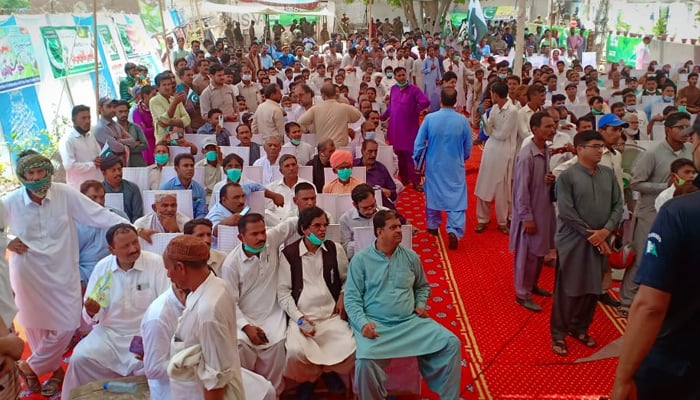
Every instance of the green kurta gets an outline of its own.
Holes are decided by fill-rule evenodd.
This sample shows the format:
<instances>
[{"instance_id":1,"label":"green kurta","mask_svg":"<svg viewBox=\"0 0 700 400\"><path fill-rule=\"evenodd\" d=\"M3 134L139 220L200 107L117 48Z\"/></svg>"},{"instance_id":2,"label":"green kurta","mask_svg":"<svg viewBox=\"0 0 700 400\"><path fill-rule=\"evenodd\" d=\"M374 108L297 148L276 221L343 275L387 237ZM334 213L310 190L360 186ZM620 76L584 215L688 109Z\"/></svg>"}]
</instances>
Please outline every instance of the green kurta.
<instances>
[{"instance_id":1,"label":"green kurta","mask_svg":"<svg viewBox=\"0 0 700 400\"><path fill-rule=\"evenodd\" d=\"M593 174L579 163L577 163L562 173L556 183L557 204L558 208L557 229L555 236L555 245L558 252L560 270L558 276L566 295L573 297L588 294L600 294L602 289L602 275L609 258L601 255L597 248L590 244L586 239L591 235L585 230L590 229L596 230L605 228L612 232L621 221L623 209L623 200L613 170L605 166L597 165Z\"/></svg>"},{"instance_id":2,"label":"green kurta","mask_svg":"<svg viewBox=\"0 0 700 400\"><path fill-rule=\"evenodd\" d=\"M356 359L384 359L415 356L433 353L445 347L452 333L430 318L419 318L414 311L416 307L424 308L430 292L430 287L417 254L411 250L399 246L389 259L373 245L354 255L350 264L345 288L344 303L357 342ZM362 336L362 327L369 322L375 323L379 337L371 340Z\"/></svg>"}]
</instances>

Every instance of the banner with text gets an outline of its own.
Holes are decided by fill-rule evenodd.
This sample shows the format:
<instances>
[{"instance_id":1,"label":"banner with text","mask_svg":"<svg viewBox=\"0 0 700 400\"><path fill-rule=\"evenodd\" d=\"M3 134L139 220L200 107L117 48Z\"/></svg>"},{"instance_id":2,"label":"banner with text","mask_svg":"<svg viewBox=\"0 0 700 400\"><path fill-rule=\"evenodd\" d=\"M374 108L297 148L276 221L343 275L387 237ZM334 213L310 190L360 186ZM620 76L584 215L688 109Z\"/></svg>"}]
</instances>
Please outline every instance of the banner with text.
<instances>
[{"instance_id":1,"label":"banner with text","mask_svg":"<svg viewBox=\"0 0 700 400\"><path fill-rule=\"evenodd\" d=\"M95 70L95 52L89 26L58 26L56 27L41 27L42 40L50 63L53 76L57 79L90 72Z\"/></svg>"},{"instance_id":2,"label":"banner with text","mask_svg":"<svg viewBox=\"0 0 700 400\"><path fill-rule=\"evenodd\" d=\"M2 56L2 61L0 64L0 92L7 91L21 87L34 84L40 82L40 73L29 33L25 28L16 26L7 26L5 27L0 27L0 53Z\"/></svg>"},{"instance_id":3,"label":"banner with text","mask_svg":"<svg viewBox=\"0 0 700 400\"><path fill-rule=\"evenodd\" d=\"M606 61L610 63L623 61L627 65L634 67L636 62L636 55L635 50L638 45L642 42L642 38L622 36L613 35L609 35L607 39L606 48Z\"/></svg>"}]
</instances>

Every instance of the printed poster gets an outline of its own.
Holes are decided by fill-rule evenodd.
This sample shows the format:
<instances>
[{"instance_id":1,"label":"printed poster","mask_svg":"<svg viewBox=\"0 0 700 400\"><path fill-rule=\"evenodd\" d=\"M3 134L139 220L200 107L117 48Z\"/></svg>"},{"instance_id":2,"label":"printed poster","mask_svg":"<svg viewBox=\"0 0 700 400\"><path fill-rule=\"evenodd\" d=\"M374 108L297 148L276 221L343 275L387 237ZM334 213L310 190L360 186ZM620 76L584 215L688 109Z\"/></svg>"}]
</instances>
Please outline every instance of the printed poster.
<instances>
[{"instance_id":1,"label":"printed poster","mask_svg":"<svg viewBox=\"0 0 700 400\"><path fill-rule=\"evenodd\" d=\"M122 24L116 23L115 25L117 29L122 46L127 59L139 58L140 57L148 54L148 46L143 37L139 33L133 24Z\"/></svg>"},{"instance_id":2,"label":"printed poster","mask_svg":"<svg viewBox=\"0 0 700 400\"><path fill-rule=\"evenodd\" d=\"M40 30L51 68L53 76L57 79L90 72L95 70L95 51L93 47L93 41L89 26L61 26L57 27L41 27Z\"/></svg>"},{"instance_id":3,"label":"printed poster","mask_svg":"<svg viewBox=\"0 0 700 400\"><path fill-rule=\"evenodd\" d=\"M34 84L40 82L40 73L29 33L26 28L15 26L0 27L0 92L8 91L14 89Z\"/></svg>"},{"instance_id":4,"label":"printed poster","mask_svg":"<svg viewBox=\"0 0 700 400\"><path fill-rule=\"evenodd\" d=\"M102 43L102 47L106 57L111 61L115 61L121 59L115 42L113 38L110 30L108 26L104 25L98 25L98 29L99 37Z\"/></svg>"}]
</instances>

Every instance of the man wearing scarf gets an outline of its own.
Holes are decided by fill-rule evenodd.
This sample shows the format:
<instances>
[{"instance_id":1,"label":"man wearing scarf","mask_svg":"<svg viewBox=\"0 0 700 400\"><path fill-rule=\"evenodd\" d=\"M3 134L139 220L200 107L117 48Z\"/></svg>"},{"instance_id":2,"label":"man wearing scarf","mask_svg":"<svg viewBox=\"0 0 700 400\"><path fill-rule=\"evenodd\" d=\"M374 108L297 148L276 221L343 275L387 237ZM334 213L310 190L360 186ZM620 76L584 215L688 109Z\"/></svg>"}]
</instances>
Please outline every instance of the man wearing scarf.
<instances>
[{"instance_id":1,"label":"man wearing scarf","mask_svg":"<svg viewBox=\"0 0 700 400\"><path fill-rule=\"evenodd\" d=\"M5 220L15 238L10 241L7 247L12 253L10 259L10 278L19 312L19 321L25 328L26 335L33 353L28 359L19 363L20 374L24 376L29 391L52 397L58 393L64 374L61 368L62 356L79 324L82 305L78 264L79 259L76 223L106 229L117 224L130 222L111 212L65 184L51 182L53 168L49 159L30 149L19 154L16 171L22 186L2 198ZM50 372L54 374L43 387L37 378Z\"/></svg>"}]
</instances>

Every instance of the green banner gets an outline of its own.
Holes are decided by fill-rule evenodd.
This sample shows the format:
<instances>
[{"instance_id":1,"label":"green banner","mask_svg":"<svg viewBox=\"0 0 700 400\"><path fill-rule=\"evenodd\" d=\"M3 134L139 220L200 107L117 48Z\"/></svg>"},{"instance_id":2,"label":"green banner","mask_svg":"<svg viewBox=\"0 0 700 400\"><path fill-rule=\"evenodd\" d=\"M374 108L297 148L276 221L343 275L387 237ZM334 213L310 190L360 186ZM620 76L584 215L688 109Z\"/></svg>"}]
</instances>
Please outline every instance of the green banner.
<instances>
[{"instance_id":1,"label":"green banner","mask_svg":"<svg viewBox=\"0 0 700 400\"><path fill-rule=\"evenodd\" d=\"M95 52L89 26L59 26L57 27L40 27L42 38L50 64L53 76L57 79L89 72L94 71L95 65Z\"/></svg>"},{"instance_id":2,"label":"green banner","mask_svg":"<svg viewBox=\"0 0 700 400\"><path fill-rule=\"evenodd\" d=\"M163 22L161 16L161 11L160 6L157 1L139 0L138 3L140 12L140 16L147 32L151 35L160 34L162 37L163 29Z\"/></svg>"},{"instance_id":3,"label":"green banner","mask_svg":"<svg viewBox=\"0 0 700 400\"><path fill-rule=\"evenodd\" d=\"M34 51L28 31L24 28L16 26L10 26L6 27L0 27L0 51L3 56L0 65L0 91L7 91L39 82L40 78L40 74Z\"/></svg>"},{"instance_id":4,"label":"green banner","mask_svg":"<svg viewBox=\"0 0 700 400\"><path fill-rule=\"evenodd\" d=\"M120 60L120 56L113 38L110 30L108 26L102 25L98 25L98 31L100 39L102 42L103 51L105 51L105 55L112 61Z\"/></svg>"},{"instance_id":5,"label":"green banner","mask_svg":"<svg viewBox=\"0 0 700 400\"><path fill-rule=\"evenodd\" d=\"M318 16L299 15L293 14L281 14L277 15L269 15L270 22L279 21L280 24L284 26L288 26L292 24L293 20L296 19L298 23L301 18L305 18L307 22L311 23L312 22L318 22Z\"/></svg>"},{"instance_id":6,"label":"green banner","mask_svg":"<svg viewBox=\"0 0 700 400\"><path fill-rule=\"evenodd\" d=\"M607 39L606 48L606 59L608 63L624 61L623 62L627 65L634 67L636 62L635 48L642 42L642 38L612 35L609 35Z\"/></svg>"}]
</instances>

